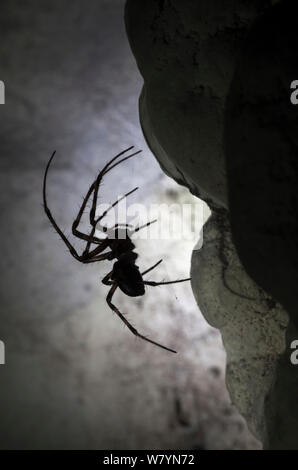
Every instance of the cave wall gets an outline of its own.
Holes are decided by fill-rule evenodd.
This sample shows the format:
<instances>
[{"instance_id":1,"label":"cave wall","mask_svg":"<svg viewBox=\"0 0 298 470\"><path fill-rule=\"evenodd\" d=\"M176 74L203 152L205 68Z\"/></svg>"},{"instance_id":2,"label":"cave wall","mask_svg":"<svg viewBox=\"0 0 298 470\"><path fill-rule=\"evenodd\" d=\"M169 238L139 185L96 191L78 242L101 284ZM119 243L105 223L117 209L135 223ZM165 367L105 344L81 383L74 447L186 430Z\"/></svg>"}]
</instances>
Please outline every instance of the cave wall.
<instances>
[{"instance_id":1,"label":"cave wall","mask_svg":"<svg viewBox=\"0 0 298 470\"><path fill-rule=\"evenodd\" d=\"M144 81L140 102L140 120L147 143L165 172L209 205L213 213L205 228L202 249L193 251L192 266L192 287L199 306L208 322L220 329L227 352L227 384L232 400L245 417L252 430L268 448L297 448L298 409L295 404L296 372L289 360L290 341L296 336L295 310L297 275L297 196L295 189L297 179L296 138L294 131L296 123L295 107L291 106L289 88L291 81L297 78L295 56L297 8L292 0L277 1L194 1L180 2L176 0L148 1L127 0L125 16L128 38Z\"/></svg>"}]
</instances>

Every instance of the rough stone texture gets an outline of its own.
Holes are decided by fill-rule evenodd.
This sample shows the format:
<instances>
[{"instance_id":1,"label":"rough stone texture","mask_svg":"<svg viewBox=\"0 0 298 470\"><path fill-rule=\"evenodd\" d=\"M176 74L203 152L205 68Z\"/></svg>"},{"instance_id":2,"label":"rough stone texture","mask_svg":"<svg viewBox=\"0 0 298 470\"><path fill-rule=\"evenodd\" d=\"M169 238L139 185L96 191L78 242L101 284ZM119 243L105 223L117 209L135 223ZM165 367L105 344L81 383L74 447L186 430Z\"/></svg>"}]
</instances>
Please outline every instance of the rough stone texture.
<instances>
[{"instance_id":1,"label":"rough stone texture","mask_svg":"<svg viewBox=\"0 0 298 470\"><path fill-rule=\"evenodd\" d=\"M227 380L232 399L246 418L251 429L269 447L297 447L296 437L297 433L296 418L290 415L290 409L294 404L294 393L284 394L282 383L294 384L293 367L289 365L288 346L290 339L295 337L295 330L290 323L286 338L285 334L288 318L284 309L269 293L273 292L268 287L270 283L260 282L260 287L246 274L232 241L228 213L231 201L231 193L227 194L227 185L237 182L237 176L225 173L225 155L227 148L227 118L225 104L227 97L233 100L234 84L241 75L244 93L246 74L256 78L255 64L249 57L244 72L237 60L242 51L249 31L257 20L278 1L197 1L180 2L175 0L161 1L149 1L126 0L126 26L131 46L144 81L140 102L140 118L145 138L164 171L208 203L215 215L206 228L207 244L199 251L194 251L192 262L193 290L206 319L221 330L228 355ZM249 160L251 151L257 159L258 140L262 139L261 132L249 135L247 141L237 140L233 148L234 121L230 127L231 162L242 161L236 168L244 175L243 168L250 167L246 186L232 196L234 205L241 211L243 193L251 194L255 168ZM266 260L260 250L264 245L251 244L249 224L253 216L254 206L262 197L262 188L259 184L257 199L245 198L251 208L245 214L245 231L240 218L236 221L232 212L232 227L238 223L238 237L242 237L243 253L251 267L249 274L259 283L259 276L253 276L253 266L258 266ZM236 286L235 293L229 291L221 275L224 271ZM223 252L218 246L219 238L228 250L228 255L222 256ZM268 50L259 41L256 46L260 48L259 58ZM270 205L270 192L261 208L267 210ZM258 83L252 80L250 90L258 90ZM278 267L270 249L266 253ZM246 112L241 108L238 114L246 119ZM277 429L279 421L283 423L281 435ZM293 149L294 144L290 138L287 145ZM240 291L252 299L236 295ZM240 122L238 130L243 126L246 133L245 122ZM295 287L291 285L291 293L295 298ZM284 283L285 273L284 269L280 274ZM263 104L255 102L255 109ZM288 430L287 421L293 423ZM270 44L270 35L265 44ZM265 81L261 90L266 90ZM290 161L295 167L295 158ZM275 67L280 67L285 64L279 63ZM245 159L247 166L241 166ZM270 265L263 270L270 271ZM282 296L275 296L282 302ZM260 181L265 177L261 172ZM288 6L292 2L282 2ZM259 257L258 264L253 262Z\"/></svg>"},{"instance_id":2,"label":"rough stone texture","mask_svg":"<svg viewBox=\"0 0 298 470\"><path fill-rule=\"evenodd\" d=\"M227 355L226 383L234 404L245 418L254 434L264 442L268 442L268 426L265 417L267 402L270 396L276 373L279 357L285 349L285 332L288 322L288 317L283 308L261 289L246 273L241 263L231 240L231 231L229 226L226 222L227 217L223 210L213 214L204 227L203 249L193 251L191 273L194 294L203 314L210 324L220 330Z\"/></svg>"},{"instance_id":3,"label":"rough stone texture","mask_svg":"<svg viewBox=\"0 0 298 470\"><path fill-rule=\"evenodd\" d=\"M290 98L291 93L290 84L298 75L298 61L296 57L298 46L298 2L287 1L274 7L257 22L249 33L237 65L227 101L225 127L225 141L229 187L229 194L232 228L236 245L243 263L249 274L264 288L284 304L298 327L297 302L298 264L298 194L297 190L298 170L297 150L298 146L298 108L291 103ZM285 272L288 279L285 283Z\"/></svg>"},{"instance_id":4,"label":"rough stone texture","mask_svg":"<svg viewBox=\"0 0 298 470\"><path fill-rule=\"evenodd\" d=\"M143 88L141 102L141 123L148 143L167 173L181 182L181 171L196 195L200 195L204 198L212 196L213 200L222 205L227 205L227 197L223 146L222 142L223 130L224 104L233 75L235 66L235 59L240 49L242 40L254 20L272 2L267 0L241 1L224 0L178 2L170 0L158 1L145 0L141 2L134 0L128 0L126 4L126 25L130 43L145 83Z\"/></svg>"},{"instance_id":5,"label":"rough stone texture","mask_svg":"<svg viewBox=\"0 0 298 470\"><path fill-rule=\"evenodd\" d=\"M298 62L296 52L298 48L298 2L287 0L273 7L256 22L249 32L239 58L227 100L225 120L225 144L227 160L227 173L229 184L229 200L233 237L242 262L250 276L268 292L281 302L288 312L291 320L287 336L287 347L279 369L279 384L276 391L275 405L270 408L275 413L275 419L271 426L271 437L272 445L279 445L285 448L298 448L298 408L295 398L298 385L297 371L290 363L291 341L298 338L297 292L298 278L298 197L297 189L298 171L298 140L297 136L298 116L298 108L289 101L292 91L289 86L298 76Z\"/></svg>"}]
</instances>

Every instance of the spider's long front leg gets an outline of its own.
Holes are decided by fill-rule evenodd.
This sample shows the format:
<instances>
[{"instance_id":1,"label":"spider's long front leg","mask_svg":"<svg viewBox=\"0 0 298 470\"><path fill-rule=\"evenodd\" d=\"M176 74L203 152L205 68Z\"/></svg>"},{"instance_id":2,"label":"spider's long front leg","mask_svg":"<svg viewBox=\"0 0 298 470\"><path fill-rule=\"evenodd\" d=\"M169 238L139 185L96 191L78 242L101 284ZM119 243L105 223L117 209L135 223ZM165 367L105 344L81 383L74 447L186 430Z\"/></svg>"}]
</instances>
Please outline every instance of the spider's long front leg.
<instances>
[{"instance_id":1,"label":"spider's long front leg","mask_svg":"<svg viewBox=\"0 0 298 470\"><path fill-rule=\"evenodd\" d=\"M81 219L89 199L94 191L95 193L93 196L93 205L94 203L94 198L97 202L97 195L99 186L103 176L106 172L110 170L109 166L118 158L125 153L133 148L132 146L116 155L112 160L110 160L100 172L95 180L91 185L83 201L76 218L72 225L72 233L76 236L88 242L90 239L90 235L84 233L79 230L78 229ZM96 244L100 244L102 240L98 238L93 236L92 239L92 243ZM118 164L134 155L134 154L123 159L116 164ZM89 248L84 251L89 251Z\"/></svg>"},{"instance_id":2,"label":"spider's long front leg","mask_svg":"<svg viewBox=\"0 0 298 470\"><path fill-rule=\"evenodd\" d=\"M121 201L128 196L134 192L139 188L137 187L132 190L128 192L123 196L115 202L97 218L94 222L94 224L90 233L89 236L87 234L86 238L87 242L83 255L87 255L90 251L91 244L93 243L94 236L96 228L97 225L102 218L114 207ZM117 226L113 227L116 228Z\"/></svg>"},{"instance_id":3,"label":"spider's long front leg","mask_svg":"<svg viewBox=\"0 0 298 470\"><path fill-rule=\"evenodd\" d=\"M130 147L130 148L122 152L112 159L104 168L99 174L95 182L92 206L89 214L90 224L93 226L97 224L98 223L95 218L98 193L100 183L104 175L110 171L116 166L127 160L140 153L141 153L141 150L134 153L124 158L110 166L112 162L113 162L121 155L132 148L134 147Z\"/></svg>"},{"instance_id":4,"label":"spider's long front leg","mask_svg":"<svg viewBox=\"0 0 298 470\"><path fill-rule=\"evenodd\" d=\"M64 234L56 222L47 204L46 190L47 176L50 165L55 155L56 151L54 151L46 167L46 168L43 181L43 203L45 212L52 225L61 238L64 242L68 248L70 252L74 258L80 261L80 256L68 239Z\"/></svg>"},{"instance_id":5,"label":"spider's long front leg","mask_svg":"<svg viewBox=\"0 0 298 470\"><path fill-rule=\"evenodd\" d=\"M106 165L103 170L99 173L97 178L90 187L88 192L83 202L82 206L80 210L77 218L74 223L73 228L76 232L80 234L80 237L85 239L87 242L85 249L82 256L89 256L91 244L94 243L98 243L98 238L94 236L97 225L102 218L114 207L123 199L131 194L139 188L137 187L127 193L121 198L114 203L96 219L95 218L96 209L98 194L99 187L101 182L104 175L116 166L120 164L130 158L140 153L142 151L138 151L124 158L110 166L116 159L134 147L130 147L117 155L110 161ZM83 234L77 231L77 227L80 221L88 200L92 193L93 191L93 195L92 206L89 215L90 222L92 229L89 235Z\"/></svg>"},{"instance_id":6,"label":"spider's long front leg","mask_svg":"<svg viewBox=\"0 0 298 470\"><path fill-rule=\"evenodd\" d=\"M88 191L84 199L77 215L72 225L72 233L79 238L89 242L91 234L90 235L86 234L79 230L78 229L83 214L89 199L92 194L94 190L95 184L95 182L93 182ZM93 236L91 241L95 244L99 244L103 241L102 240L98 238Z\"/></svg>"},{"instance_id":7,"label":"spider's long front leg","mask_svg":"<svg viewBox=\"0 0 298 470\"><path fill-rule=\"evenodd\" d=\"M53 153L46 167L43 183L43 199L44 209L47 216L55 230L64 242L71 254L75 259L84 263L99 261L105 259L109 259L111 252L105 254L100 256L96 256L98 255L107 248L107 243L104 239L101 245L91 252L86 254L80 255L65 235L56 222L48 206L47 201L46 189L47 181L47 177L50 165L54 157L56 152Z\"/></svg>"},{"instance_id":8,"label":"spider's long front leg","mask_svg":"<svg viewBox=\"0 0 298 470\"><path fill-rule=\"evenodd\" d=\"M148 338L143 335L140 334L128 321L125 317L112 302L112 298L117 288L117 284L115 283L114 283L109 292L106 299L109 306L118 316L124 323L134 335L148 342L168 351L174 353L176 353L176 351L167 347Z\"/></svg>"}]
</instances>

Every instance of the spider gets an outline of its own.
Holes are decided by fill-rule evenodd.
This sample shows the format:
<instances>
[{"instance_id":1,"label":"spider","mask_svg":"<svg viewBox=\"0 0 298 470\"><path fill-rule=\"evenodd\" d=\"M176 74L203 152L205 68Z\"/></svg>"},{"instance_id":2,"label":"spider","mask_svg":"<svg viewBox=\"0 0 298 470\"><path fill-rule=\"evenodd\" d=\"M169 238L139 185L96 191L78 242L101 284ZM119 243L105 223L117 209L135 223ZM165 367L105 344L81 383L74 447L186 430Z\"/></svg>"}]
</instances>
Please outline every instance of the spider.
<instances>
[{"instance_id":1,"label":"spider","mask_svg":"<svg viewBox=\"0 0 298 470\"><path fill-rule=\"evenodd\" d=\"M86 247L80 255L57 224L47 204L46 188L48 171L56 152L54 151L46 167L43 182L43 203L45 212L50 222L67 247L71 255L81 263L93 263L105 260L116 260L111 271L102 279L102 283L111 287L107 295L106 300L109 306L125 324L134 335L154 345L171 352L176 353L176 351L161 344L139 333L112 302L113 295L118 287L126 295L132 297L143 296L145 292L145 286L154 286L165 285L189 281L190 278L173 281L163 282L146 281L142 277L157 267L162 261L161 259L151 267L141 273L139 267L135 264L138 256L134 251L135 247L131 239L131 235L157 221L151 221L143 225L130 229L131 225L127 224L118 224L108 230L106 226L101 226L100 221L106 216L107 212L117 205L121 201L139 188L134 188L119 199L100 215L96 218L96 209L99 187L104 176L119 164L139 154L141 150L120 158L126 153L131 151L134 147L132 146L118 154L106 164L90 187L84 199L72 226L73 235L86 242ZM92 201L89 217L91 229L89 234L83 232L78 228L90 197ZM106 238L99 238L94 235L99 223L102 232L106 234ZM91 245L97 245L93 249ZM125 232L123 237L123 226Z\"/></svg>"}]
</instances>

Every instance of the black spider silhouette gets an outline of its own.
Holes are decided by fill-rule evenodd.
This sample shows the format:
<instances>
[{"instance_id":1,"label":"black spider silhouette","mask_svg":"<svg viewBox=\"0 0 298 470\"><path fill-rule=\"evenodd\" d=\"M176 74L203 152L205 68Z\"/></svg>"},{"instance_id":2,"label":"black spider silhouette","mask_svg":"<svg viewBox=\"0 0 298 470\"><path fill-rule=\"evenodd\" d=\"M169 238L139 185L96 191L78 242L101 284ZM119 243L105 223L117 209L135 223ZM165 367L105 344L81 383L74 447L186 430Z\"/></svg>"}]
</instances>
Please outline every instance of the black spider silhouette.
<instances>
[{"instance_id":1,"label":"black spider silhouette","mask_svg":"<svg viewBox=\"0 0 298 470\"><path fill-rule=\"evenodd\" d=\"M107 234L106 238L99 238L95 236L96 227L102 219L106 216L107 212L117 205L120 201L131 194L139 188L135 188L127 193L113 204L97 218L95 217L97 200L99 187L103 177L106 174L118 165L141 152L137 151L119 160L119 157L135 148L132 146L117 155L106 164L90 187L83 201L76 218L72 225L72 232L74 236L86 241L86 246L81 256L76 250L57 224L47 205L46 188L48 170L56 152L54 151L46 167L43 183L43 200L45 212L51 223L66 245L74 258L83 263L92 263L104 260L116 260L111 271L102 279L103 284L111 286L106 299L109 306L119 317L134 335L159 347L171 352L176 353L174 350L162 345L139 333L112 302L112 298L118 286L126 295L133 297L141 296L145 294L145 285L154 286L171 284L188 281L190 278L166 282L144 281L143 276L158 266L163 261L161 260L141 274L138 267L135 263L138 256L134 251L135 247L130 237L134 233L156 221L147 222L147 224L131 229L129 224L118 224L110 229L101 225L100 229ZM89 215L90 224L92 228L89 234L84 233L78 229L82 217L90 197L92 197L92 203ZM97 245L96 248L91 249L91 245Z\"/></svg>"}]
</instances>

